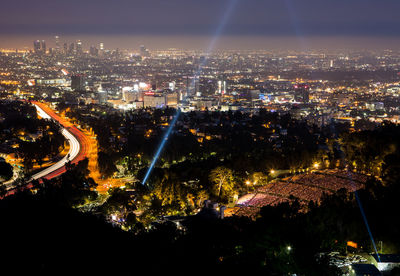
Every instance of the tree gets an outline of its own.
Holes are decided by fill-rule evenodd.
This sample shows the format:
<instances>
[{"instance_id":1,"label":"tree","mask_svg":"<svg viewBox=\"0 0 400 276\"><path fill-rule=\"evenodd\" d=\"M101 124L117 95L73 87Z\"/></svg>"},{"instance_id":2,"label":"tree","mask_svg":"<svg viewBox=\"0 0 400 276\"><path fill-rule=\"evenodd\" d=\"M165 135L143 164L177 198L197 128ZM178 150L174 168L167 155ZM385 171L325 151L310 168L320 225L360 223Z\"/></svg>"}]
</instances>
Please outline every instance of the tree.
<instances>
[{"instance_id":1,"label":"tree","mask_svg":"<svg viewBox=\"0 0 400 276\"><path fill-rule=\"evenodd\" d=\"M217 196L221 198L221 196L226 197L230 195L232 193L234 185L233 176L233 172L231 169L224 167L220 166L212 170L209 176L210 181L214 184L214 189L218 190L217 191Z\"/></svg>"},{"instance_id":2,"label":"tree","mask_svg":"<svg viewBox=\"0 0 400 276\"><path fill-rule=\"evenodd\" d=\"M0 158L0 179L6 180L10 179L13 175L13 170L12 166L8 163L2 158Z\"/></svg>"},{"instance_id":3,"label":"tree","mask_svg":"<svg viewBox=\"0 0 400 276\"><path fill-rule=\"evenodd\" d=\"M0 183L0 198L4 197L7 193L7 189L5 185L1 185Z\"/></svg>"},{"instance_id":4,"label":"tree","mask_svg":"<svg viewBox=\"0 0 400 276\"><path fill-rule=\"evenodd\" d=\"M164 173L160 181L155 187L152 192L155 197L160 201L163 213L168 215L180 213L184 209L185 209L188 203L187 197L188 193L179 180L176 174L168 171L164 171ZM157 201L154 202L157 203Z\"/></svg>"},{"instance_id":5,"label":"tree","mask_svg":"<svg viewBox=\"0 0 400 276\"><path fill-rule=\"evenodd\" d=\"M117 172L117 168L114 163L111 157L107 153L100 151L98 154L98 161L99 169L101 173L105 178L109 178L110 177L116 172Z\"/></svg>"},{"instance_id":6,"label":"tree","mask_svg":"<svg viewBox=\"0 0 400 276\"><path fill-rule=\"evenodd\" d=\"M136 210L136 206L134 202L134 199L125 191L119 188L111 188L113 189L109 189L108 193L110 196L107 200L102 207L103 212L107 214L108 215L115 213L119 213L120 215L125 216L130 213L131 213Z\"/></svg>"}]
</instances>

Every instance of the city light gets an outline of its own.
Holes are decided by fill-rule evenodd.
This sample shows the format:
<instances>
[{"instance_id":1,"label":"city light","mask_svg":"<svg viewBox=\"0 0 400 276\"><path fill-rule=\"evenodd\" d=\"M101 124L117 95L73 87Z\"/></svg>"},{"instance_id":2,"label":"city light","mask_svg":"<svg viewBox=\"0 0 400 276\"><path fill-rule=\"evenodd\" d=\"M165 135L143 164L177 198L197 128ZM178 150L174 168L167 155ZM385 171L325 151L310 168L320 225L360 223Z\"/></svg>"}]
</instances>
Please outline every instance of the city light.
<instances>
[{"instance_id":1,"label":"city light","mask_svg":"<svg viewBox=\"0 0 400 276\"><path fill-rule=\"evenodd\" d=\"M166 133L153 159L149 168L148 169L142 182L143 186L145 184L152 171L157 160L158 160L159 156L163 149L168 138L174 127L177 120L178 120L181 110L178 108L177 112ZM224 14L221 21L216 30L212 40L211 41L207 51L207 56L213 51L215 44L220 36L223 29L227 22L229 17L233 11L234 8L238 0L230 0L228 8ZM206 62L206 58L199 67L193 78L194 83L196 79L200 74ZM139 83L139 87L143 86L144 87L143 83Z\"/></svg>"},{"instance_id":2,"label":"city light","mask_svg":"<svg viewBox=\"0 0 400 276\"><path fill-rule=\"evenodd\" d=\"M168 139L168 138L172 131L179 117L181 111L178 109L176 114L175 116L171 122L159 146L148 169L146 173L144 178L141 183L142 183L143 186L147 181L159 157Z\"/></svg>"},{"instance_id":3,"label":"city light","mask_svg":"<svg viewBox=\"0 0 400 276\"><path fill-rule=\"evenodd\" d=\"M175 274L179 271L195 271L204 275L219 271L227 275L238 275L238 267L245 267L248 274L297 275L390 275L400 266L397 242L396 205L400 191L397 168L400 154L400 55L398 34L400 1L346 1L346 7L336 1L327 1L320 5L306 1L284 0L280 2L227 0L219 1L104 1L94 4L89 1L72 1L36 7L32 0L4 1L0 44L0 210L8 243L1 244L15 275L62 269L78 274L90 271L98 275L105 271L116 275L145 271L149 274ZM65 250L65 244L80 254L83 239L87 246L105 254L87 254L71 266L71 253ZM15 258L14 252L34 239L38 241L26 258ZM55 236L64 237L59 246L53 245ZM72 18L65 17L77 10ZM48 235L55 228L56 235Z\"/></svg>"}]
</instances>

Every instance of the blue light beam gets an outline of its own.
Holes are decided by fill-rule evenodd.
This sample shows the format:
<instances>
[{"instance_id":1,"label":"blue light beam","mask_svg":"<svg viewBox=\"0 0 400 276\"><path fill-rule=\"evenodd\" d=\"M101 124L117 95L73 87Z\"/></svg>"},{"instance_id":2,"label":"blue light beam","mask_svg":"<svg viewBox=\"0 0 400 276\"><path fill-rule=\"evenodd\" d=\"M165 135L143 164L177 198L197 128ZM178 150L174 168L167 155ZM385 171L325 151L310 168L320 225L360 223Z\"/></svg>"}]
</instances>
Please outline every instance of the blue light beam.
<instances>
[{"instance_id":1,"label":"blue light beam","mask_svg":"<svg viewBox=\"0 0 400 276\"><path fill-rule=\"evenodd\" d=\"M371 229L370 229L368 221L365 213L361 202L359 198L358 193L359 192L355 191L355 195L356 199L357 202L362 216L367 229L369 235L373 245L375 251L377 255L377 257L380 263L380 256L377 249L375 241L373 237Z\"/></svg>"},{"instance_id":2,"label":"blue light beam","mask_svg":"<svg viewBox=\"0 0 400 276\"><path fill-rule=\"evenodd\" d=\"M178 109L176 114L175 115L175 116L171 122L164 136L152 161L148 170L147 171L145 176L142 182L142 185L144 185L148 179L160 155L167 141L169 136L173 129L180 114L180 109Z\"/></svg>"},{"instance_id":3,"label":"blue light beam","mask_svg":"<svg viewBox=\"0 0 400 276\"><path fill-rule=\"evenodd\" d=\"M174 118L171 122L162 140L152 161L146 173L144 178L141 183L143 185L146 183L165 145L180 115L181 110L178 108ZM220 23L215 32L207 50L206 55L208 57L214 48L217 41L221 35L222 32L229 19L229 18L233 11L236 5L239 0L230 0L227 8L224 14ZM200 74L203 68L206 63L205 59L200 65L194 76L194 81Z\"/></svg>"},{"instance_id":4,"label":"blue light beam","mask_svg":"<svg viewBox=\"0 0 400 276\"><path fill-rule=\"evenodd\" d=\"M347 172L348 174L348 178L351 182L352 188L355 194L356 201L363 219L365 225L374 248L376 254L379 261L380 263L380 256L378 252L374 238L368 222L368 220L363 207L360 199L358 193L356 186L353 179L350 174L350 173L349 169ZM340 137L335 126L332 122L331 125L332 130L335 134L335 138L336 138ZM343 153L342 158L345 164L347 163L344 155Z\"/></svg>"},{"instance_id":5,"label":"blue light beam","mask_svg":"<svg viewBox=\"0 0 400 276\"><path fill-rule=\"evenodd\" d=\"M293 0L284 0L285 5L287 9L294 31L299 42L302 48L302 50L306 50L308 49L307 44L304 37L303 33L301 30L301 25L297 15L296 9L293 4L292 1Z\"/></svg>"},{"instance_id":6,"label":"blue light beam","mask_svg":"<svg viewBox=\"0 0 400 276\"><path fill-rule=\"evenodd\" d=\"M223 30L227 23L239 0L230 0L228 4L228 6L222 18L220 23L215 32L207 50L206 54L208 55L212 52L214 48L216 43L221 35Z\"/></svg>"},{"instance_id":7,"label":"blue light beam","mask_svg":"<svg viewBox=\"0 0 400 276\"><path fill-rule=\"evenodd\" d=\"M222 33L222 32L235 8L239 0L230 0L228 4L229 4L222 18L220 23L217 28L209 45L206 52L205 53L206 57L202 63L200 64L198 69L194 75L192 82L193 87L196 80L200 75L203 69L203 68L206 64L209 56L212 52L213 51L218 40Z\"/></svg>"}]
</instances>

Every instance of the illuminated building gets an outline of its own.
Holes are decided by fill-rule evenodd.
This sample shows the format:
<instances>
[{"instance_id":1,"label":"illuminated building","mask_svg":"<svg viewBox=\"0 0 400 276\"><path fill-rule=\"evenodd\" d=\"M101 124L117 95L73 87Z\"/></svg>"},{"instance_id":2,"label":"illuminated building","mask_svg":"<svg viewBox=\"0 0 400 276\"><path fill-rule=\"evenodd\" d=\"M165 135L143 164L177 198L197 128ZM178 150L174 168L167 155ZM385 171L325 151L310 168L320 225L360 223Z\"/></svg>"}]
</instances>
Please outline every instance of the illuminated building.
<instances>
[{"instance_id":1,"label":"illuminated building","mask_svg":"<svg viewBox=\"0 0 400 276\"><path fill-rule=\"evenodd\" d=\"M122 95L123 101L127 102L128 103L139 100L138 99L139 95L138 91L134 91L134 88L132 87L124 87L122 90Z\"/></svg>"},{"instance_id":2,"label":"illuminated building","mask_svg":"<svg viewBox=\"0 0 400 276\"><path fill-rule=\"evenodd\" d=\"M226 94L226 81L223 81L223 94Z\"/></svg>"},{"instance_id":3,"label":"illuminated building","mask_svg":"<svg viewBox=\"0 0 400 276\"><path fill-rule=\"evenodd\" d=\"M295 90L295 100L298 102L305 103L309 103L309 91L310 89L308 85L306 84L298 84L294 86Z\"/></svg>"},{"instance_id":4,"label":"illuminated building","mask_svg":"<svg viewBox=\"0 0 400 276\"><path fill-rule=\"evenodd\" d=\"M169 89L172 91L176 90L175 89L176 83L174 82L170 82L169 85Z\"/></svg>"},{"instance_id":5,"label":"illuminated building","mask_svg":"<svg viewBox=\"0 0 400 276\"><path fill-rule=\"evenodd\" d=\"M68 52L69 55L73 55L75 50L75 44L73 43L71 43L69 47Z\"/></svg>"},{"instance_id":6,"label":"illuminated building","mask_svg":"<svg viewBox=\"0 0 400 276\"><path fill-rule=\"evenodd\" d=\"M104 53L104 43L100 43L99 46L99 51L98 52L101 57Z\"/></svg>"},{"instance_id":7,"label":"illuminated building","mask_svg":"<svg viewBox=\"0 0 400 276\"><path fill-rule=\"evenodd\" d=\"M44 40L40 41L41 40L37 40L33 42L34 49L34 53L37 54L45 54L46 52L46 44Z\"/></svg>"},{"instance_id":8,"label":"illuminated building","mask_svg":"<svg viewBox=\"0 0 400 276\"><path fill-rule=\"evenodd\" d=\"M147 50L144 45L141 45L140 48L140 55L143 57L149 57L150 55L149 50L148 52L148 48Z\"/></svg>"},{"instance_id":9,"label":"illuminated building","mask_svg":"<svg viewBox=\"0 0 400 276\"><path fill-rule=\"evenodd\" d=\"M71 89L74 91L85 91L85 85L84 76L80 74L76 74L78 75L72 75L71 78Z\"/></svg>"},{"instance_id":10,"label":"illuminated building","mask_svg":"<svg viewBox=\"0 0 400 276\"><path fill-rule=\"evenodd\" d=\"M79 39L76 44L76 52L78 55L82 55L83 53L82 43Z\"/></svg>"},{"instance_id":11,"label":"illuminated building","mask_svg":"<svg viewBox=\"0 0 400 276\"><path fill-rule=\"evenodd\" d=\"M218 89L217 94L221 95L226 94L226 81L218 81Z\"/></svg>"},{"instance_id":12,"label":"illuminated building","mask_svg":"<svg viewBox=\"0 0 400 276\"><path fill-rule=\"evenodd\" d=\"M92 45L93 46L90 46L89 54L92 56L98 56L99 52L97 48Z\"/></svg>"},{"instance_id":13,"label":"illuminated building","mask_svg":"<svg viewBox=\"0 0 400 276\"><path fill-rule=\"evenodd\" d=\"M55 48L57 53L59 53L61 48L60 45L59 36L55 36L55 40L56 48Z\"/></svg>"},{"instance_id":14,"label":"illuminated building","mask_svg":"<svg viewBox=\"0 0 400 276\"><path fill-rule=\"evenodd\" d=\"M154 92L148 92L143 94L143 101L144 107L160 108L165 106L166 104L166 100L164 96L164 95L155 94Z\"/></svg>"},{"instance_id":15,"label":"illuminated building","mask_svg":"<svg viewBox=\"0 0 400 276\"><path fill-rule=\"evenodd\" d=\"M197 94L195 93L199 91L199 77L197 76L187 76L186 79L186 87L187 95L185 96L193 96Z\"/></svg>"},{"instance_id":16,"label":"illuminated building","mask_svg":"<svg viewBox=\"0 0 400 276\"><path fill-rule=\"evenodd\" d=\"M177 107L178 103L178 93L169 93L165 95L165 102L167 106L172 107Z\"/></svg>"},{"instance_id":17,"label":"illuminated building","mask_svg":"<svg viewBox=\"0 0 400 276\"><path fill-rule=\"evenodd\" d=\"M42 40L41 43L41 53L44 54L46 53L46 44L44 40Z\"/></svg>"},{"instance_id":18,"label":"illuminated building","mask_svg":"<svg viewBox=\"0 0 400 276\"><path fill-rule=\"evenodd\" d=\"M36 42L35 40L33 44L34 46L34 53L39 54L41 51L41 44L40 40L36 40Z\"/></svg>"},{"instance_id":19,"label":"illuminated building","mask_svg":"<svg viewBox=\"0 0 400 276\"><path fill-rule=\"evenodd\" d=\"M36 85L49 86L65 86L66 84L66 80L64 79L36 79L35 81Z\"/></svg>"},{"instance_id":20,"label":"illuminated building","mask_svg":"<svg viewBox=\"0 0 400 276\"><path fill-rule=\"evenodd\" d=\"M106 104L107 102L107 91L104 90L101 84L100 85L98 88L97 93L98 100L100 104Z\"/></svg>"}]
</instances>

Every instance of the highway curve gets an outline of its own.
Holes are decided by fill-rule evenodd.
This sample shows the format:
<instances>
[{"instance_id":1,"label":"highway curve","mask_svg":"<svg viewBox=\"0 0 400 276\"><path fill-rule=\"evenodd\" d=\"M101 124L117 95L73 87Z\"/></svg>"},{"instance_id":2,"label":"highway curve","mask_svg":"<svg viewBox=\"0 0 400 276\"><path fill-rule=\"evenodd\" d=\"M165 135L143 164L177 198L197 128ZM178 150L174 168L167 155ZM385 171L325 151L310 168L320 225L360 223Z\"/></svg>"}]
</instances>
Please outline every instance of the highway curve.
<instances>
[{"instance_id":1,"label":"highway curve","mask_svg":"<svg viewBox=\"0 0 400 276\"><path fill-rule=\"evenodd\" d=\"M32 103L38 111L39 116L43 118L52 119L60 124L63 128L62 133L69 143L70 147L68 154L63 158L59 161L51 166L37 173L32 176L31 180L37 180L43 178L47 179L51 179L59 176L66 171L65 164L69 159L73 165L84 159L88 155L89 145L89 139L77 128L56 114L53 110L43 103L34 101Z\"/></svg>"},{"instance_id":2,"label":"highway curve","mask_svg":"<svg viewBox=\"0 0 400 276\"><path fill-rule=\"evenodd\" d=\"M21 189L32 188L33 186L32 181L35 180L48 179L48 180L59 176L66 171L65 165L69 159L73 165L84 159L88 156L90 140L77 128L70 123L59 116L50 108L46 104L39 102L33 101L31 102L36 108L39 116L46 119L52 119L57 122L62 126L62 133L69 143L70 147L68 154L62 158L62 159L51 166L35 174L29 179L24 187L18 187ZM9 189L4 196L0 196L0 199L7 196L14 194L18 188L14 187ZM10 183L3 183L3 185L12 185L11 180Z\"/></svg>"}]
</instances>

